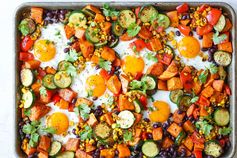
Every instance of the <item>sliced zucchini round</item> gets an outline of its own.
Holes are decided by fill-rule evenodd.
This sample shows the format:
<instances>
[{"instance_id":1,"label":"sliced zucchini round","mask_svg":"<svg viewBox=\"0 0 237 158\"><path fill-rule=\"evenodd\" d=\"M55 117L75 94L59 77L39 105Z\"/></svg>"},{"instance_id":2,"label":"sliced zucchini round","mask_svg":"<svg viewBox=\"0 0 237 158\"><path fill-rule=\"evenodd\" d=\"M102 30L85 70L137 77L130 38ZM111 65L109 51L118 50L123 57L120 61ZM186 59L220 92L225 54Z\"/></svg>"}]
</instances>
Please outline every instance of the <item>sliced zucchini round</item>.
<instances>
[{"instance_id":1,"label":"sliced zucchini round","mask_svg":"<svg viewBox=\"0 0 237 158\"><path fill-rule=\"evenodd\" d=\"M119 22L113 22L112 25L112 31L114 35L119 37L120 36L123 34L125 30L117 23Z\"/></svg>"},{"instance_id":2,"label":"sliced zucchini round","mask_svg":"<svg viewBox=\"0 0 237 158\"><path fill-rule=\"evenodd\" d=\"M24 108L29 108L33 105L35 97L34 93L32 92L34 91L28 90L24 93L23 93L22 97Z\"/></svg>"},{"instance_id":3,"label":"sliced zucchini round","mask_svg":"<svg viewBox=\"0 0 237 158\"><path fill-rule=\"evenodd\" d=\"M169 99L170 97L170 99L173 103L177 104L179 100L183 95L184 94L182 90L173 90L175 91L170 91Z\"/></svg>"},{"instance_id":4,"label":"sliced zucchini round","mask_svg":"<svg viewBox=\"0 0 237 158\"><path fill-rule=\"evenodd\" d=\"M63 60L64 61L60 61L57 66L57 70L60 71L64 71L68 68L66 67L72 66L72 63L71 63L67 61Z\"/></svg>"},{"instance_id":5,"label":"sliced zucchini round","mask_svg":"<svg viewBox=\"0 0 237 158\"><path fill-rule=\"evenodd\" d=\"M142 7L139 13L140 20L144 23L150 22L152 19L151 17L158 16L158 12L153 6L149 5Z\"/></svg>"},{"instance_id":6,"label":"sliced zucchini round","mask_svg":"<svg viewBox=\"0 0 237 158\"><path fill-rule=\"evenodd\" d=\"M146 83L147 85L147 90L151 90L155 89L157 84L157 80L156 77L155 77L151 75L147 75L143 77L142 77L141 81Z\"/></svg>"},{"instance_id":7,"label":"sliced zucchini round","mask_svg":"<svg viewBox=\"0 0 237 158\"><path fill-rule=\"evenodd\" d=\"M118 119L116 121L117 125L118 123L122 129L127 129L129 128L134 124L135 118L132 112L131 112L127 110L123 110L125 111L121 111L118 115Z\"/></svg>"},{"instance_id":8,"label":"sliced zucchini round","mask_svg":"<svg viewBox=\"0 0 237 158\"><path fill-rule=\"evenodd\" d=\"M34 21L35 20L33 20L29 18L26 18L22 20L19 25L18 28L24 36L29 35L27 34L32 34L36 29L36 25Z\"/></svg>"},{"instance_id":9,"label":"sliced zucchini round","mask_svg":"<svg viewBox=\"0 0 237 158\"><path fill-rule=\"evenodd\" d=\"M55 89L58 87L54 84L54 83L53 79L54 81L54 75L50 74L48 74L44 76L42 80L42 82L43 86L47 88L48 89L52 89L50 90Z\"/></svg>"},{"instance_id":10,"label":"sliced zucchini round","mask_svg":"<svg viewBox=\"0 0 237 158\"><path fill-rule=\"evenodd\" d=\"M215 158L220 157L223 151L222 147L220 145L217 141L212 140L208 141L206 144L205 142L205 146L204 151L206 155L209 155L215 157Z\"/></svg>"},{"instance_id":11,"label":"sliced zucchini round","mask_svg":"<svg viewBox=\"0 0 237 158\"><path fill-rule=\"evenodd\" d=\"M224 108L221 108L217 109L214 113L214 121L215 121L217 125L221 126L225 126L228 125L228 124L230 120L230 115L228 110Z\"/></svg>"},{"instance_id":12,"label":"sliced zucchini round","mask_svg":"<svg viewBox=\"0 0 237 158\"><path fill-rule=\"evenodd\" d=\"M146 141L142 146L142 152L145 156L150 157L154 157L158 155L160 150L159 149L156 143L150 140Z\"/></svg>"},{"instance_id":13,"label":"sliced zucchini round","mask_svg":"<svg viewBox=\"0 0 237 158\"><path fill-rule=\"evenodd\" d=\"M84 14L93 18L95 17L96 13L89 9L85 8L83 8L82 11Z\"/></svg>"},{"instance_id":14,"label":"sliced zucchini round","mask_svg":"<svg viewBox=\"0 0 237 158\"><path fill-rule=\"evenodd\" d=\"M181 97L180 98L178 102L179 109L183 110L181 111L186 111L190 105L192 97L188 95L184 95Z\"/></svg>"},{"instance_id":15,"label":"sliced zucchini round","mask_svg":"<svg viewBox=\"0 0 237 158\"><path fill-rule=\"evenodd\" d=\"M97 138L105 140L106 139L109 137L110 137L111 133L111 128L105 123L101 123L97 124L94 128L94 133Z\"/></svg>"},{"instance_id":16,"label":"sliced zucchini round","mask_svg":"<svg viewBox=\"0 0 237 158\"><path fill-rule=\"evenodd\" d=\"M214 27L215 30L219 32L221 32L224 28L226 24L225 16L223 15L221 15L217 23Z\"/></svg>"},{"instance_id":17,"label":"sliced zucchini round","mask_svg":"<svg viewBox=\"0 0 237 158\"><path fill-rule=\"evenodd\" d=\"M135 107L135 112L137 113L141 113L143 106L139 100L137 99L136 98L133 102L133 103Z\"/></svg>"},{"instance_id":18,"label":"sliced zucchini round","mask_svg":"<svg viewBox=\"0 0 237 158\"><path fill-rule=\"evenodd\" d=\"M56 158L74 158L75 156L74 152L70 151L65 151L56 156Z\"/></svg>"},{"instance_id":19,"label":"sliced zucchini round","mask_svg":"<svg viewBox=\"0 0 237 158\"><path fill-rule=\"evenodd\" d=\"M24 68L26 69L22 69L20 73L20 77L22 85L26 87L30 87L28 86L32 85L34 79L34 75L32 71L30 69Z\"/></svg>"},{"instance_id":20,"label":"sliced zucchini round","mask_svg":"<svg viewBox=\"0 0 237 158\"><path fill-rule=\"evenodd\" d=\"M183 138L184 140L186 136L186 133L183 131L182 130L175 140L175 144L179 146L182 142Z\"/></svg>"},{"instance_id":21,"label":"sliced zucchini round","mask_svg":"<svg viewBox=\"0 0 237 158\"><path fill-rule=\"evenodd\" d=\"M76 27L80 27L84 28L86 26L87 20L85 15L80 11L75 11L71 12L71 13L69 17L69 23L74 25Z\"/></svg>"},{"instance_id":22,"label":"sliced zucchini round","mask_svg":"<svg viewBox=\"0 0 237 158\"><path fill-rule=\"evenodd\" d=\"M216 51L214 54L214 59L217 64L221 66L227 66L231 63L232 59L231 58L231 54L227 52L219 50L220 51Z\"/></svg>"},{"instance_id":23,"label":"sliced zucchini round","mask_svg":"<svg viewBox=\"0 0 237 158\"><path fill-rule=\"evenodd\" d=\"M124 10L120 11L120 13L118 17L118 21L119 25L123 28L127 28L132 24L136 22L136 15L130 10Z\"/></svg>"},{"instance_id":24,"label":"sliced zucchini round","mask_svg":"<svg viewBox=\"0 0 237 158\"><path fill-rule=\"evenodd\" d=\"M61 143L57 141L53 141L51 145L50 151L49 152L49 156L55 156L56 155L61 151L62 145Z\"/></svg>"},{"instance_id":25,"label":"sliced zucchini round","mask_svg":"<svg viewBox=\"0 0 237 158\"><path fill-rule=\"evenodd\" d=\"M90 26L86 29L85 35L86 39L90 42L96 44L94 43L99 43L100 39L99 36L96 36L97 33L95 33L99 30L97 29L99 28Z\"/></svg>"},{"instance_id":26,"label":"sliced zucchini round","mask_svg":"<svg viewBox=\"0 0 237 158\"><path fill-rule=\"evenodd\" d=\"M96 43L93 45L97 48L99 48L105 46L108 42L109 41L106 41L102 42Z\"/></svg>"},{"instance_id":27,"label":"sliced zucchini round","mask_svg":"<svg viewBox=\"0 0 237 158\"><path fill-rule=\"evenodd\" d=\"M72 82L72 79L70 75L65 71L61 71L57 72L54 76L54 80L53 80L55 85L60 88L66 88L70 86Z\"/></svg>"},{"instance_id":28,"label":"sliced zucchini round","mask_svg":"<svg viewBox=\"0 0 237 158\"><path fill-rule=\"evenodd\" d=\"M158 26L163 27L165 29L169 27L170 25L170 21L169 17L163 14L158 14L157 20Z\"/></svg>"}]
</instances>

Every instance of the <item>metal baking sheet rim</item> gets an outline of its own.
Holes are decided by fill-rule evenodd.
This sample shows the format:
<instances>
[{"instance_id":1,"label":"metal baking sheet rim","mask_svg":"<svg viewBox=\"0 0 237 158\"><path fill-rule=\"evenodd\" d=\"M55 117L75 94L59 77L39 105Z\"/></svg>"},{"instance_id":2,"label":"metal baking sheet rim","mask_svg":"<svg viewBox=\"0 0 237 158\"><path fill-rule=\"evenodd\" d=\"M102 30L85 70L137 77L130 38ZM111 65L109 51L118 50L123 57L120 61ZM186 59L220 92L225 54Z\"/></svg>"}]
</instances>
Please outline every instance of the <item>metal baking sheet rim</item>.
<instances>
[{"instance_id":1,"label":"metal baking sheet rim","mask_svg":"<svg viewBox=\"0 0 237 158\"><path fill-rule=\"evenodd\" d=\"M14 78L15 76L14 83L15 87L14 101L15 105L14 106L14 126L15 136L14 134L15 149L13 155L16 157L24 157L24 155L20 148L20 141L18 132L19 112L17 106L20 98L18 90L19 80L19 65L18 56L20 35L18 29L17 31L17 26L23 10L32 6L36 6L50 8L79 8L87 4L92 4L100 6L105 2L88 1L86 2L75 2L28 2L20 4L15 10L14 19L14 29L13 33L14 43L14 61L15 67ZM235 62L237 59L235 52L237 47L236 46L236 39L237 35L236 30L236 15L232 7L228 3L224 2L192 2L186 1L192 6L196 6L204 3L209 4L213 6L222 7L228 14L231 18L233 24L232 33L233 54L233 59L231 65L228 70L228 77L231 87L232 91L232 95L230 99L230 105L231 119L230 123L232 128L233 128L232 133L230 136L231 142L231 148L226 155L221 156L223 157L234 157L236 150L236 136L237 132L235 124L236 118L237 118L236 113L235 105L237 97L236 94L236 90L237 86L235 82L236 78L235 74L236 74ZM133 2L127 2L127 3L111 1L106 1L106 3L110 3L113 6L121 7L136 6L146 4L155 4L158 8L161 6L163 10L168 10L175 9L175 6L182 3L182 2L173 1L165 2L150 1L142 2L137 1Z\"/></svg>"}]
</instances>

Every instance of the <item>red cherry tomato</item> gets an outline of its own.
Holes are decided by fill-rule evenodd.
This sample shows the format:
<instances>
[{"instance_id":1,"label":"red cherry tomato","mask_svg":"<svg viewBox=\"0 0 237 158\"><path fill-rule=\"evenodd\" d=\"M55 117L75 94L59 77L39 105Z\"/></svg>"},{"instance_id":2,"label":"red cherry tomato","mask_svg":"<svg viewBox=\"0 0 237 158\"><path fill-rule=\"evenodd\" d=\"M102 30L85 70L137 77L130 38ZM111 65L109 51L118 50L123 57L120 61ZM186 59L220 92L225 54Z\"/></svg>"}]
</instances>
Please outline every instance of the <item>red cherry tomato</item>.
<instances>
[{"instance_id":1,"label":"red cherry tomato","mask_svg":"<svg viewBox=\"0 0 237 158\"><path fill-rule=\"evenodd\" d=\"M187 26L180 24L178 27L179 30L183 35L188 36L190 35L191 29L189 26Z\"/></svg>"},{"instance_id":2,"label":"red cherry tomato","mask_svg":"<svg viewBox=\"0 0 237 158\"><path fill-rule=\"evenodd\" d=\"M193 82L191 73L185 72L181 72L180 75L181 82L183 83L183 86L185 90L189 91L193 86Z\"/></svg>"},{"instance_id":3,"label":"red cherry tomato","mask_svg":"<svg viewBox=\"0 0 237 158\"><path fill-rule=\"evenodd\" d=\"M26 61L33 60L34 59L34 55L32 53L26 52L20 52L19 56L19 60L22 61Z\"/></svg>"},{"instance_id":4,"label":"red cherry tomato","mask_svg":"<svg viewBox=\"0 0 237 158\"><path fill-rule=\"evenodd\" d=\"M207 17L207 19L210 25L211 24L213 27L216 23L217 24L218 21L221 15L222 14L220 10L215 8L212 8L208 13L206 19Z\"/></svg>"},{"instance_id":5,"label":"red cherry tomato","mask_svg":"<svg viewBox=\"0 0 237 158\"><path fill-rule=\"evenodd\" d=\"M204 5L201 5L199 9L197 11L201 13L207 8L208 8L208 5L206 4L202 4Z\"/></svg>"},{"instance_id":6,"label":"red cherry tomato","mask_svg":"<svg viewBox=\"0 0 237 158\"><path fill-rule=\"evenodd\" d=\"M111 74L107 71L105 69L101 69L100 71L100 75L106 80L107 80L113 75Z\"/></svg>"},{"instance_id":7,"label":"red cherry tomato","mask_svg":"<svg viewBox=\"0 0 237 158\"><path fill-rule=\"evenodd\" d=\"M143 139L141 140L146 140L147 138L147 134L144 130L144 132L142 132L141 138Z\"/></svg>"},{"instance_id":8,"label":"red cherry tomato","mask_svg":"<svg viewBox=\"0 0 237 158\"><path fill-rule=\"evenodd\" d=\"M213 30L213 26L209 24L206 25L202 27L198 26L196 30L197 34L202 36L203 35L204 35L212 31Z\"/></svg>"},{"instance_id":9,"label":"red cherry tomato","mask_svg":"<svg viewBox=\"0 0 237 158\"><path fill-rule=\"evenodd\" d=\"M200 150L197 150L193 151L193 152L195 156L195 158L202 158L202 151Z\"/></svg>"},{"instance_id":10,"label":"red cherry tomato","mask_svg":"<svg viewBox=\"0 0 237 158\"><path fill-rule=\"evenodd\" d=\"M139 52L145 48L146 47L146 43L141 39L138 39L128 45L131 47L129 48L134 49L138 52Z\"/></svg>"},{"instance_id":11,"label":"red cherry tomato","mask_svg":"<svg viewBox=\"0 0 237 158\"><path fill-rule=\"evenodd\" d=\"M184 13L188 11L189 9L189 7L187 3L183 3L183 4L176 7L177 12L180 13Z\"/></svg>"},{"instance_id":12,"label":"red cherry tomato","mask_svg":"<svg viewBox=\"0 0 237 158\"><path fill-rule=\"evenodd\" d=\"M42 79L46 74L45 70L44 70L41 68L40 68L36 71L38 72L37 79Z\"/></svg>"},{"instance_id":13,"label":"red cherry tomato","mask_svg":"<svg viewBox=\"0 0 237 158\"><path fill-rule=\"evenodd\" d=\"M31 38L30 36L26 36L22 39L21 44L21 50L25 52L31 49L34 43L34 42Z\"/></svg>"},{"instance_id":14,"label":"red cherry tomato","mask_svg":"<svg viewBox=\"0 0 237 158\"><path fill-rule=\"evenodd\" d=\"M151 51L153 51L151 46L150 43L151 42L146 42L146 48Z\"/></svg>"},{"instance_id":15,"label":"red cherry tomato","mask_svg":"<svg viewBox=\"0 0 237 158\"><path fill-rule=\"evenodd\" d=\"M58 93L54 95L52 99L54 103L55 104L59 102L61 98Z\"/></svg>"},{"instance_id":16,"label":"red cherry tomato","mask_svg":"<svg viewBox=\"0 0 237 158\"><path fill-rule=\"evenodd\" d=\"M73 112L74 110L75 104L70 103L68 109L69 112Z\"/></svg>"},{"instance_id":17,"label":"red cherry tomato","mask_svg":"<svg viewBox=\"0 0 237 158\"><path fill-rule=\"evenodd\" d=\"M140 80L143 74L143 73L140 72L139 74L138 72L134 78L136 80Z\"/></svg>"},{"instance_id":18,"label":"red cherry tomato","mask_svg":"<svg viewBox=\"0 0 237 158\"><path fill-rule=\"evenodd\" d=\"M225 84L224 87L224 91L225 89L226 94L230 96L231 94L231 90L229 86Z\"/></svg>"},{"instance_id":19,"label":"red cherry tomato","mask_svg":"<svg viewBox=\"0 0 237 158\"><path fill-rule=\"evenodd\" d=\"M191 135L191 138L194 143L198 143L202 144L206 141L205 140L199 133L195 132Z\"/></svg>"},{"instance_id":20,"label":"red cherry tomato","mask_svg":"<svg viewBox=\"0 0 237 158\"><path fill-rule=\"evenodd\" d=\"M142 95L139 100L145 109L146 111L147 107L147 97L146 97Z\"/></svg>"}]
</instances>

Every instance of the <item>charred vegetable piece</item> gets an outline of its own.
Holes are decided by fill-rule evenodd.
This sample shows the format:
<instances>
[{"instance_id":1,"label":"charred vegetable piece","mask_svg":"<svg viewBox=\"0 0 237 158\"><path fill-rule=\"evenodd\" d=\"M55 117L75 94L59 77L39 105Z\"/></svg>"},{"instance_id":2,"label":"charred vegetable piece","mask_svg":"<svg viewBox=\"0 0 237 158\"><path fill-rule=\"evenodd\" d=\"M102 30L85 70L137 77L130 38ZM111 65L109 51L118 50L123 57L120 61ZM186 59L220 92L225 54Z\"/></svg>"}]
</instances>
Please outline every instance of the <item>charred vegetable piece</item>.
<instances>
[{"instance_id":1,"label":"charred vegetable piece","mask_svg":"<svg viewBox=\"0 0 237 158\"><path fill-rule=\"evenodd\" d=\"M227 52L221 51L216 51L214 54L214 59L217 64L221 66L227 66L231 63L232 59L231 58L231 54Z\"/></svg>"},{"instance_id":2,"label":"charred vegetable piece","mask_svg":"<svg viewBox=\"0 0 237 158\"><path fill-rule=\"evenodd\" d=\"M29 69L22 69L20 75L21 82L23 86L28 87L31 85L32 85L34 78L33 72Z\"/></svg>"},{"instance_id":3,"label":"charred vegetable piece","mask_svg":"<svg viewBox=\"0 0 237 158\"><path fill-rule=\"evenodd\" d=\"M184 110L182 111L186 111L191 104L191 101L192 97L188 95L185 95L181 97L178 102L179 109Z\"/></svg>"},{"instance_id":4,"label":"charred vegetable piece","mask_svg":"<svg viewBox=\"0 0 237 158\"><path fill-rule=\"evenodd\" d=\"M71 76L64 71L61 71L57 72L54 76L54 83L57 87L62 88L66 88L70 86L72 81L72 80Z\"/></svg>"},{"instance_id":5,"label":"charred vegetable piece","mask_svg":"<svg viewBox=\"0 0 237 158\"><path fill-rule=\"evenodd\" d=\"M153 6L149 5L142 7L139 13L140 20L144 23L146 23L152 21L152 18L158 16L158 12Z\"/></svg>"},{"instance_id":6,"label":"charred vegetable piece","mask_svg":"<svg viewBox=\"0 0 237 158\"><path fill-rule=\"evenodd\" d=\"M74 25L76 27L82 27L82 28L86 26L87 20L84 14L80 11L75 11L71 12L71 13L69 17L69 23Z\"/></svg>"},{"instance_id":7,"label":"charred vegetable piece","mask_svg":"<svg viewBox=\"0 0 237 158\"><path fill-rule=\"evenodd\" d=\"M111 134L111 128L105 123L100 123L96 125L94 129L94 134L95 134L97 138L102 139L103 139L103 140L108 138Z\"/></svg>"},{"instance_id":8,"label":"charred vegetable piece","mask_svg":"<svg viewBox=\"0 0 237 158\"><path fill-rule=\"evenodd\" d=\"M147 90L154 90L157 86L157 79L153 76L149 75L145 75L147 76L142 77L141 81L145 83L147 86Z\"/></svg>"},{"instance_id":9,"label":"charred vegetable piece","mask_svg":"<svg viewBox=\"0 0 237 158\"><path fill-rule=\"evenodd\" d=\"M150 157L154 157L158 155L159 153L159 149L156 143L152 141L149 140L145 142L142 146L142 152L145 156Z\"/></svg>"},{"instance_id":10,"label":"charred vegetable piece","mask_svg":"<svg viewBox=\"0 0 237 158\"><path fill-rule=\"evenodd\" d=\"M230 115L228 110L224 108L219 108L221 109L217 109L214 113L214 119L217 125L222 126L224 126L228 125L228 124L230 120Z\"/></svg>"},{"instance_id":11,"label":"charred vegetable piece","mask_svg":"<svg viewBox=\"0 0 237 158\"><path fill-rule=\"evenodd\" d=\"M170 96L169 94L170 99L173 103L177 104L179 100L183 95L184 94L182 90L176 90L174 91L170 91Z\"/></svg>"},{"instance_id":12,"label":"charred vegetable piece","mask_svg":"<svg viewBox=\"0 0 237 158\"><path fill-rule=\"evenodd\" d=\"M138 99L136 99L133 101L135 108L135 112L137 113L141 113L143 105L141 103Z\"/></svg>"},{"instance_id":13,"label":"charred vegetable piece","mask_svg":"<svg viewBox=\"0 0 237 158\"><path fill-rule=\"evenodd\" d=\"M46 74L48 75L45 75L42 81L43 86L47 88L48 89L56 89L57 88L56 85L55 86L53 79L54 81L54 75L50 74Z\"/></svg>"},{"instance_id":14,"label":"charred vegetable piece","mask_svg":"<svg viewBox=\"0 0 237 158\"><path fill-rule=\"evenodd\" d=\"M206 155L209 155L215 157L215 158L220 157L223 151L222 146L221 148L220 144L213 140L209 141L205 144L205 146L204 151Z\"/></svg>"},{"instance_id":15,"label":"charred vegetable piece","mask_svg":"<svg viewBox=\"0 0 237 158\"><path fill-rule=\"evenodd\" d=\"M123 110L125 111L121 111L118 115L119 119L117 120L117 124L119 124L122 129L127 129L129 128L134 124L135 118L133 113L127 110Z\"/></svg>"},{"instance_id":16,"label":"charred vegetable piece","mask_svg":"<svg viewBox=\"0 0 237 158\"><path fill-rule=\"evenodd\" d=\"M61 60L58 64L57 69L59 71L65 71L67 68L68 67L73 65L69 62L64 60L62 62Z\"/></svg>"},{"instance_id":17,"label":"charred vegetable piece","mask_svg":"<svg viewBox=\"0 0 237 158\"><path fill-rule=\"evenodd\" d=\"M136 17L134 13L130 10L122 10L119 15L118 17L118 21L119 25L123 28L127 28L132 24L136 22Z\"/></svg>"},{"instance_id":18,"label":"charred vegetable piece","mask_svg":"<svg viewBox=\"0 0 237 158\"><path fill-rule=\"evenodd\" d=\"M32 34L35 30L36 29L36 25L34 21L32 19L28 18L24 19L20 22L20 23L18 27L18 28L24 36L29 35L27 34Z\"/></svg>"},{"instance_id":19,"label":"charred vegetable piece","mask_svg":"<svg viewBox=\"0 0 237 158\"><path fill-rule=\"evenodd\" d=\"M121 36L124 32L125 30L120 26L118 22L113 22L112 25L112 30L113 34L117 36Z\"/></svg>"},{"instance_id":20,"label":"charred vegetable piece","mask_svg":"<svg viewBox=\"0 0 237 158\"><path fill-rule=\"evenodd\" d=\"M60 151L62 147L62 144L61 143L57 141L53 141L51 145L50 151L49 152L49 156L53 156L57 155Z\"/></svg>"},{"instance_id":21,"label":"charred vegetable piece","mask_svg":"<svg viewBox=\"0 0 237 158\"><path fill-rule=\"evenodd\" d=\"M35 99L35 95L34 94L31 90L27 90L27 91L23 93L22 98L24 106L24 108L30 108L33 104Z\"/></svg>"}]
</instances>

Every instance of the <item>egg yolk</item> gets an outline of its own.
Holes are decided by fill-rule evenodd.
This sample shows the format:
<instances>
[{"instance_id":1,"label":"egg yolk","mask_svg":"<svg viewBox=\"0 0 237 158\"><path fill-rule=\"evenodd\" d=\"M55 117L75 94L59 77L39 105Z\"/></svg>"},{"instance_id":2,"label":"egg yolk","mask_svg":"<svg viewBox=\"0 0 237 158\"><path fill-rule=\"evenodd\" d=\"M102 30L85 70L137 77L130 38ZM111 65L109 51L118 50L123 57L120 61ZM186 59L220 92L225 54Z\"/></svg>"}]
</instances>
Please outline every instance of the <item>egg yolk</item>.
<instances>
[{"instance_id":1,"label":"egg yolk","mask_svg":"<svg viewBox=\"0 0 237 158\"><path fill-rule=\"evenodd\" d=\"M99 75L93 75L89 77L88 77L86 81L87 86L86 90L87 88L87 90L92 92L92 96L97 97L98 97L104 94L104 93L106 89L105 81L103 77Z\"/></svg>"},{"instance_id":2,"label":"egg yolk","mask_svg":"<svg viewBox=\"0 0 237 158\"><path fill-rule=\"evenodd\" d=\"M126 74L130 74L134 76L135 76L139 73L142 73L144 68L144 61L141 57L131 56L126 56L122 62L122 69Z\"/></svg>"},{"instance_id":3,"label":"egg yolk","mask_svg":"<svg viewBox=\"0 0 237 158\"><path fill-rule=\"evenodd\" d=\"M66 132L67 132L69 125L69 120L67 116L63 113L59 112L57 112L53 114L47 118L47 127L51 127L55 129L56 130L56 134L62 134Z\"/></svg>"},{"instance_id":4,"label":"egg yolk","mask_svg":"<svg viewBox=\"0 0 237 158\"><path fill-rule=\"evenodd\" d=\"M45 62L49 61L54 58L56 53L56 49L54 43L52 41L46 40L37 40L34 45L34 54L40 61Z\"/></svg>"},{"instance_id":5,"label":"egg yolk","mask_svg":"<svg viewBox=\"0 0 237 158\"><path fill-rule=\"evenodd\" d=\"M170 113L170 108L169 104L165 103L167 102L161 101L155 101L153 104L153 105L156 109L156 110L151 112L149 116L151 120L151 121L156 122L164 122L168 120Z\"/></svg>"},{"instance_id":6,"label":"egg yolk","mask_svg":"<svg viewBox=\"0 0 237 158\"><path fill-rule=\"evenodd\" d=\"M186 58L193 58L197 56L199 54L200 50L200 45L199 41L195 38L190 36L187 36L183 38L178 44L178 49L181 55Z\"/></svg>"}]
</instances>

